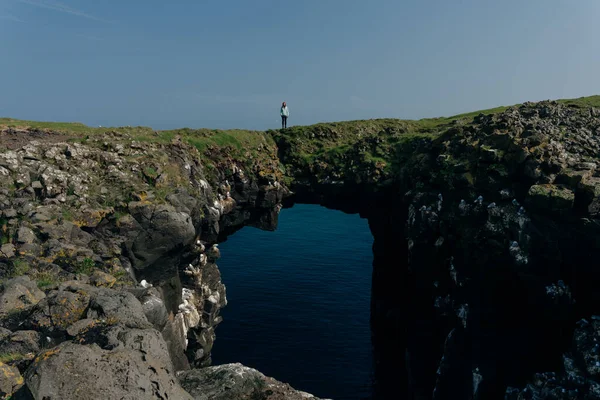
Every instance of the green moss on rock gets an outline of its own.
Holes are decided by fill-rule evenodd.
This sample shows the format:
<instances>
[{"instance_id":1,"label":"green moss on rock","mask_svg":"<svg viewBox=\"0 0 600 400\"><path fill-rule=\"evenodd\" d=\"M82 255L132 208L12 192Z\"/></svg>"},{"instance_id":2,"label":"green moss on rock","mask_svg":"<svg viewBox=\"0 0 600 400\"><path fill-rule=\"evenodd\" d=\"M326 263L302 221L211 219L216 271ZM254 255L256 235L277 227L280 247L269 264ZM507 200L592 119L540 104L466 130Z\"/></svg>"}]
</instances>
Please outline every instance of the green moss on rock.
<instances>
[{"instance_id":1,"label":"green moss on rock","mask_svg":"<svg viewBox=\"0 0 600 400\"><path fill-rule=\"evenodd\" d=\"M528 192L527 200L530 205L544 211L562 213L571 209L574 205L575 195L573 191L565 186L549 184L542 184L540 185L532 185Z\"/></svg>"},{"instance_id":2,"label":"green moss on rock","mask_svg":"<svg viewBox=\"0 0 600 400\"><path fill-rule=\"evenodd\" d=\"M580 184L584 180L590 177L593 171L590 170L576 171L568 169L559 174L556 179L556 183L563 184L568 186L572 188L577 188Z\"/></svg>"}]
</instances>

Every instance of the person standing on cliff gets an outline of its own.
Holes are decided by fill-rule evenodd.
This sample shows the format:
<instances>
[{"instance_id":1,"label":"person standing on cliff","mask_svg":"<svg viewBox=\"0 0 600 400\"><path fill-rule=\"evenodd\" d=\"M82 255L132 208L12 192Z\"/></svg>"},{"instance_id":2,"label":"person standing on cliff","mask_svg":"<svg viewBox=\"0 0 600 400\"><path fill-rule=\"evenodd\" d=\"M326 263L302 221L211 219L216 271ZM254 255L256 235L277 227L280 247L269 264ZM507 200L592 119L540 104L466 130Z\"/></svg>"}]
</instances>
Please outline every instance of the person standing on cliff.
<instances>
[{"instance_id":1,"label":"person standing on cliff","mask_svg":"<svg viewBox=\"0 0 600 400\"><path fill-rule=\"evenodd\" d=\"M286 104L286 102L283 102L281 108L280 113L282 121L282 129L288 128L287 127L287 119L289 116L289 110Z\"/></svg>"}]
</instances>

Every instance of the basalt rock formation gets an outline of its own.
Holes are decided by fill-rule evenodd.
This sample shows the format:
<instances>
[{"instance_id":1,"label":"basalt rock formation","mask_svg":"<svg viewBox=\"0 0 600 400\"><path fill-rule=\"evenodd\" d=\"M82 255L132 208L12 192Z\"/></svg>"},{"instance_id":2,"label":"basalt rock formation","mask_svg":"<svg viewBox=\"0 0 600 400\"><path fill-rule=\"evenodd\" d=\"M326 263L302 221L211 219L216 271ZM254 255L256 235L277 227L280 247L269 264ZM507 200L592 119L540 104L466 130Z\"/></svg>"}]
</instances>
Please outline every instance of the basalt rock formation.
<instances>
[{"instance_id":1,"label":"basalt rock formation","mask_svg":"<svg viewBox=\"0 0 600 400\"><path fill-rule=\"evenodd\" d=\"M0 272L4 280L0 300L0 367L4 372L0 390L17 398L83 398L93 392L108 398L238 398L292 399L309 397L241 365L208 367L220 309L226 305L226 293L216 262L219 256L218 242L246 224L274 230L282 202L314 202L367 217L373 234L372 328L376 362L376 398L451 399L598 398L600 356L595 343L600 336L596 261L600 255L600 97L564 101L532 103L447 118L415 121L379 120L314 125L267 132L188 130L157 132L144 128L92 129L79 124L68 127L0 120L0 236ZM54 368L64 364L81 374L79 378Z\"/></svg>"},{"instance_id":2,"label":"basalt rock formation","mask_svg":"<svg viewBox=\"0 0 600 400\"><path fill-rule=\"evenodd\" d=\"M596 398L596 381L575 356L571 369L565 369L562 354L568 351L576 320L598 312L597 260L600 255L598 208L600 173L597 169L600 152L600 110L583 100L572 102L549 102L533 103L437 122L438 134L431 135L431 121L422 124L420 132L406 122L368 129L357 127L342 148L331 147L319 150L315 158L305 154L318 148L315 143L345 139L336 126L314 132L276 135L282 159L298 182L297 201L312 201L356 212L368 218L375 239L372 299L372 319L378 366L377 377L383 399L395 390L402 397L420 399L498 399L513 396L532 378L540 398L556 398L547 393L572 393L573 386L560 379L550 385L533 374L552 371L564 377L578 367L580 383L577 398ZM334 201L342 194L346 202ZM517 398L530 398L526 391ZM407 380L400 386L399 376Z\"/></svg>"}]
</instances>

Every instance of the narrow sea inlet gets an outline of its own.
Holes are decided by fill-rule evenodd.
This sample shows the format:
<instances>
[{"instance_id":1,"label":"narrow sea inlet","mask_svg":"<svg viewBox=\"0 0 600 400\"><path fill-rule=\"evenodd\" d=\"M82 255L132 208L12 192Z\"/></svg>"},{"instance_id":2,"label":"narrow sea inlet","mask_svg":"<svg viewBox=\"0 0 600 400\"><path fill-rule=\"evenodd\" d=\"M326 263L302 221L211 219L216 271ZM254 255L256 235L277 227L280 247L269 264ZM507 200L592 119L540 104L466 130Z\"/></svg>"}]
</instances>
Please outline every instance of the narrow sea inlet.
<instances>
[{"instance_id":1,"label":"narrow sea inlet","mask_svg":"<svg viewBox=\"0 0 600 400\"><path fill-rule=\"evenodd\" d=\"M218 263L227 289L228 304L222 312L224 320L217 329L217 338L213 351L213 364L240 362L319 397L340 400L370 399L372 388L372 362L371 333L369 324L372 266L372 237L366 220L359 217L319 206L299 204L281 211L277 230L272 232L246 227L230 236L220 247L222 256Z\"/></svg>"}]
</instances>

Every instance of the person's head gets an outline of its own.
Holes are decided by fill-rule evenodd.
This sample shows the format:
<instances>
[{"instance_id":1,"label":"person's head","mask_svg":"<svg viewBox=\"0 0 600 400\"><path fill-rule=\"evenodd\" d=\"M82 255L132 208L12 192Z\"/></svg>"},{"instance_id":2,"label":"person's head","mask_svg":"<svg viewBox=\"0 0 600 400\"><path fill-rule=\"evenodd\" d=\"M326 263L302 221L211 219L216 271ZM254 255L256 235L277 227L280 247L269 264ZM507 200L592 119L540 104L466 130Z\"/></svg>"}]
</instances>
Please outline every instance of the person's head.
<instances>
[{"instance_id":1,"label":"person's head","mask_svg":"<svg viewBox=\"0 0 600 400\"><path fill-rule=\"evenodd\" d=\"M285 101L282 103L282 107L286 107L286 103Z\"/></svg>"}]
</instances>

